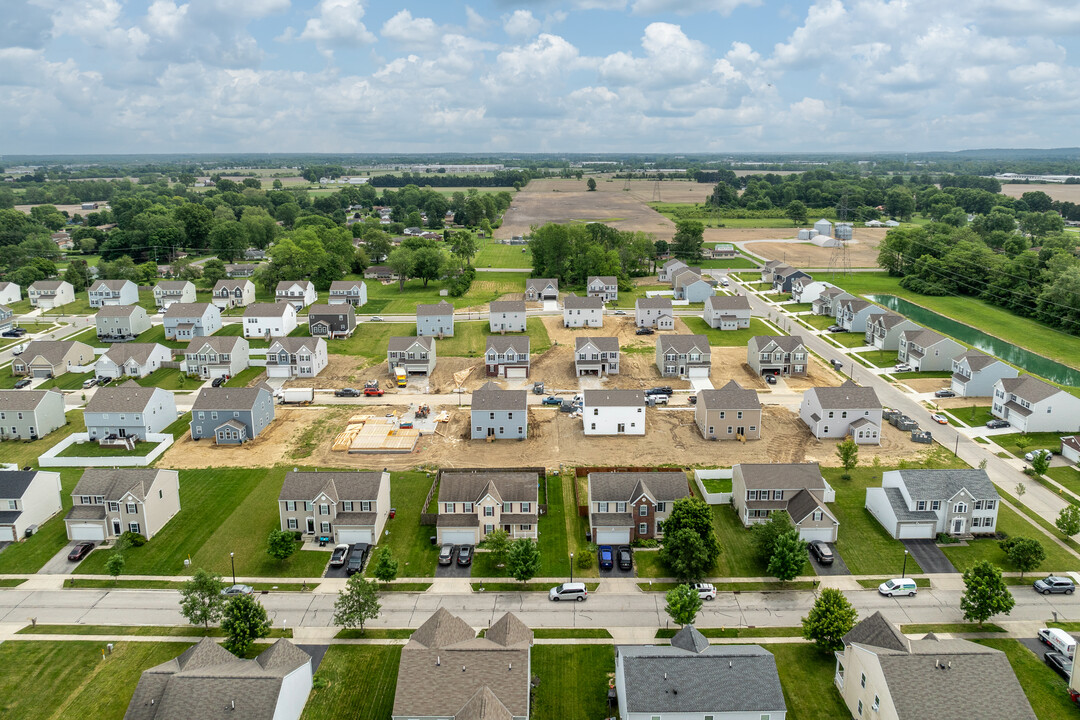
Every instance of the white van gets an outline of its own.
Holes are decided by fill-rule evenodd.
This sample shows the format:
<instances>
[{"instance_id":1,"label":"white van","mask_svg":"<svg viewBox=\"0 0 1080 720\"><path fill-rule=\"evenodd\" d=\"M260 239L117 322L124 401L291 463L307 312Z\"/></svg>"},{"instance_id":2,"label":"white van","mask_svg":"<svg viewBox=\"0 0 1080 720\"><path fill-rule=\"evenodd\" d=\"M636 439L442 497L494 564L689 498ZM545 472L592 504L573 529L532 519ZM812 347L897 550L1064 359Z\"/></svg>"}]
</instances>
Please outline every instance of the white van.
<instances>
[{"instance_id":1,"label":"white van","mask_svg":"<svg viewBox=\"0 0 1080 720\"><path fill-rule=\"evenodd\" d=\"M914 579L908 578L894 579L896 578L887 581L879 586L879 593L886 596L893 597L897 595L915 596L917 592L917 585Z\"/></svg>"},{"instance_id":2,"label":"white van","mask_svg":"<svg viewBox=\"0 0 1080 720\"><path fill-rule=\"evenodd\" d=\"M1062 654L1069 658L1073 658L1075 653L1077 644L1076 639L1063 630L1056 628L1044 628L1039 630L1037 634L1040 641L1052 648L1053 650Z\"/></svg>"},{"instance_id":3,"label":"white van","mask_svg":"<svg viewBox=\"0 0 1080 720\"><path fill-rule=\"evenodd\" d=\"M552 601L569 600L584 601L588 595L588 592L585 584L580 582L567 582L550 589L548 598Z\"/></svg>"}]
</instances>

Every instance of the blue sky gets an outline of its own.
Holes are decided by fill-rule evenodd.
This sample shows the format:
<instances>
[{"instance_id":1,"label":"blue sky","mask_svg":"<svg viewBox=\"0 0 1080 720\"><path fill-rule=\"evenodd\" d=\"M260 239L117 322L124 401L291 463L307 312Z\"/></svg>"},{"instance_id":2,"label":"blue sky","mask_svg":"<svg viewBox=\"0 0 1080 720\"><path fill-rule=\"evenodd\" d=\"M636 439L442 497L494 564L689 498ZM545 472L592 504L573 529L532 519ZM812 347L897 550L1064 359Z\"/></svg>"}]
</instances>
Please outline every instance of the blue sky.
<instances>
[{"instance_id":1,"label":"blue sky","mask_svg":"<svg viewBox=\"0 0 1080 720\"><path fill-rule=\"evenodd\" d=\"M4 0L0 28L0 153L285 152L582 152L903 151L1076 146L1080 103L1080 2L1063 0L587 0L377 2L362 0Z\"/></svg>"}]
</instances>

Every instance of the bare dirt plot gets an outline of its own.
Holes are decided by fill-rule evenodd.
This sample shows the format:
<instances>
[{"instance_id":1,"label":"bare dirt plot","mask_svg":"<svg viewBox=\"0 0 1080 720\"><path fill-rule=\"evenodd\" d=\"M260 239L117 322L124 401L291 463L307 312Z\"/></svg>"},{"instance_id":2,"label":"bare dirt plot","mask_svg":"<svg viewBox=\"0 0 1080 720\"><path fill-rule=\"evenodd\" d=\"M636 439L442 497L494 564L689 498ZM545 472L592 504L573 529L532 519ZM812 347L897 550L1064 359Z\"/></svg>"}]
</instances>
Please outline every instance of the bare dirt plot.
<instances>
[{"instance_id":1,"label":"bare dirt plot","mask_svg":"<svg viewBox=\"0 0 1080 720\"><path fill-rule=\"evenodd\" d=\"M920 393L933 392L940 389L950 387L950 380L947 378L919 378L917 379L909 379L901 380L900 383L907 386Z\"/></svg>"},{"instance_id":2,"label":"bare dirt plot","mask_svg":"<svg viewBox=\"0 0 1080 720\"><path fill-rule=\"evenodd\" d=\"M177 469L211 467L222 465L252 467L270 467L286 461L303 431L328 411L338 410L321 407L286 407L278 406L275 410L275 419L257 438L243 445L217 445L210 440L193 441L189 432L181 435L166 452L160 462L162 467Z\"/></svg>"},{"instance_id":3,"label":"bare dirt plot","mask_svg":"<svg viewBox=\"0 0 1080 720\"><path fill-rule=\"evenodd\" d=\"M767 259L781 260L794 267L827 267L837 251L833 248L820 247L811 243L757 242L748 242L744 247L748 250ZM884 229L859 229L857 237L860 241L847 247L850 268L877 267L878 245L884 234ZM877 237L869 236L873 232Z\"/></svg>"},{"instance_id":4,"label":"bare dirt plot","mask_svg":"<svg viewBox=\"0 0 1080 720\"><path fill-rule=\"evenodd\" d=\"M795 238L797 234L797 228L706 228L704 232L704 243L729 243L764 240L763 241Z\"/></svg>"},{"instance_id":5,"label":"bare dirt plot","mask_svg":"<svg viewBox=\"0 0 1080 720\"><path fill-rule=\"evenodd\" d=\"M429 385L431 393L448 393L453 392L457 385L454 379L454 374L471 368L471 372L462 385L466 391L471 392L479 388L489 380L493 379L486 376L482 358L450 357L437 357L436 366L430 377Z\"/></svg>"},{"instance_id":6,"label":"bare dirt plot","mask_svg":"<svg viewBox=\"0 0 1080 720\"><path fill-rule=\"evenodd\" d=\"M768 385L760 375L756 374L746 362L746 349L739 347L711 347L712 366L709 378L715 388L721 388L733 379L742 387L765 391L775 386ZM817 358L812 356L806 377L789 377L784 379L790 390L800 392L813 387L838 386L844 381L836 372Z\"/></svg>"},{"instance_id":7,"label":"bare dirt plot","mask_svg":"<svg viewBox=\"0 0 1080 720\"><path fill-rule=\"evenodd\" d=\"M552 343L565 344L573 349L576 337L614 337L618 339L620 348L655 348L657 334L637 336L632 309L628 311L626 316L605 316L603 328L564 328L561 316L546 316L542 318ZM681 318L676 317L674 332L665 334L690 334L690 331Z\"/></svg>"},{"instance_id":8,"label":"bare dirt plot","mask_svg":"<svg viewBox=\"0 0 1080 720\"><path fill-rule=\"evenodd\" d=\"M990 407L993 400L989 397L956 397L954 398L936 398L932 401L941 408L958 410L963 409L969 409L973 406L978 407Z\"/></svg>"},{"instance_id":9,"label":"bare dirt plot","mask_svg":"<svg viewBox=\"0 0 1080 720\"><path fill-rule=\"evenodd\" d=\"M63 205L53 205L59 212L67 212L69 216L94 212L93 210L82 210L81 204L67 204ZM14 209L18 210L30 215L31 209L36 205L25 205L16 205ZM103 209L106 203L98 203Z\"/></svg>"},{"instance_id":10,"label":"bare dirt plot","mask_svg":"<svg viewBox=\"0 0 1080 720\"><path fill-rule=\"evenodd\" d=\"M1018 199L1026 192L1042 191L1056 201L1066 201L1080 204L1080 184L1027 184L1019 183L1017 184L1003 184L1001 193Z\"/></svg>"},{"instance_id":11,"label":"bare dirt plot","mask_svg":"<svg viewBox=\"0 0 1080 720\"><path fill-rule=\"evenodd\" d=\"M341 355L330 354L328 358L328 366L314 378L292 378L285 382L285 387L310 387L315 388L362 387L364 381L370 379L377 379L381 381L387 376L385 365L381 368L374 366L361 356Z\"/></svg>"}]
</instances>

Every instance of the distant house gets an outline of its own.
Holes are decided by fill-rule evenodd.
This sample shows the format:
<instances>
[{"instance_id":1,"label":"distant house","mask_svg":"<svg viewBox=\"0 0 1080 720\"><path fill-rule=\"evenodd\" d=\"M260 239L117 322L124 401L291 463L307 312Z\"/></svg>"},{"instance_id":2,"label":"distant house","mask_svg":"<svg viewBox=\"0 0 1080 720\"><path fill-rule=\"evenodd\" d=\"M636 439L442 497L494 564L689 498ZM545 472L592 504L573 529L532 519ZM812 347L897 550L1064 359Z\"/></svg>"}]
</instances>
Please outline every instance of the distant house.
<instances>
[{"instance_id":1,"label":"distant house","mask_svg":"<svg viewBox=\"0 0 1080 720\"><path fill-rule=\"evenodd\" d=\"M436 365L436 340L431 337L390 337L388 343L387 359L389 372L392 376L396 369L400 367L408 374L422 374L429 377Z\"/></svg>"},{"instance_id":2,"label":"distant house","mask_svg":"<svg viewBox=\"0 0 1080 720\"><path fill-rule=\"evenodd\" d=\"M266 356L267 377L301 378L315 377L328 365L327 343L324 338L285 337L272 340Z\"/></svg>"},{"instance_id":3,"label":"distant house","mask_svg":"<svg viewBox=\"0 0 1080 720\"><path fill-rule=\"evenodd\" d=\"M35 470L9 470L0 472L0 516L0 542L18 542L34 532L62 509L60 473Z\"/></svg>"},{"instance_id":4,"label":"distant house","mask_svg":"<svg viewBox=\"0 0 1080 720\"><path fill-rule=\"evenodd\" d=\"M674 330L674 316L672 303L670 299L662 296L651 297L639 298L635 301L635 326L640 327L656 328L660 330Z\"/></svg>"},{"instance_id":5,"label":"distant house","mask_svg":"<svg viewBox=\"0 0 1080 720\"><path fill-rule=\"evenodd\" d=\"M13 304L21 301L21 288L18 284L10 282L0 282L0 304Z\"/></svg>"},{"instance_id":6,"label":"distant house","mask_svg":"<svg viewBox=\"0 0 1080 720\"><path fill-rule=\"evenodd\" d=\"M308 537L324 537L335 543L379 543L390 511L390 473L361 471L299 471L294 469L286 474L278 500L280 525L281 530L299 532Z\"/></svg>"},{"instance_id":7,"label":"distant house","mask_svg":"<svg viewBox=\"0 0 1080 720\"><path fill-rule=\"evenodd\" d=\"M59 390L24 390L0 390L0 440L35 440L43 437L66 424L64 397Z\"/></svg>"},{"instance_id":8,"label":"distant house","mask_svg":"<svg viewBox=\"0 0 1080 720\"><path fill-rule=\"evenodd\" d=\"M740 295L711 295L705 299L703 318L710 328L725 330L749 329L751 314L751 307L747 297Z\"/></svg>"},{"instance_id":9,"label":"distant house","mask_svg":"<svg viewBox=\"0 0 1080 720\"><path fill-rule=\"evenodd\" d=\"M504 390L494 383L489 381L472 393L471 406L471 439L525 439L528 435L527 390Z\"/></svg>"},{"instance_id":10,"label":"distant house","mask_svg":"<svg viewBox=\"0 0 1080 720\"><path fill-rule=\"evenodd\" d=\"M257 266L253 264L226 264L225 267L227 277L232 278L252 277L257 269Z\"/></svg>"},{"instance_id":11,"label":"distant house","mask_svg":"<svg viewBox=\"0 0 1080 720\"><path fill-rule=\"evenodd\" d=\"M872 316L886 313L885 309L867 301L855 298L840 301L838 307L836 318L838 324L848 332L857 333L865 333L867 325Z\"/></svg>"},{"instance_id":12,"label":"distant house","mask_svg":"<svg viewBox=\"0 0 1080 720\"><path fill-rule=\"evenodd\" d=\"M573 293L564 297L563 310L564 327L603 327L603 299L598 297L580 297Z\"/></svg>"},{"instance_id":13,"label":"distant house","mask_svg":"<svg viewBox=\"0 0 1080 720\"><path fill-rule=\"evenodd\" d=\"M494 376L524 379L529 377L530 369L530 338L526 336L488 336L486 341L485 360L485 371L488 376Z\"/></svg>"},{"instance_id":14,"label":"distant house","mask_svg":"<svg viewBox=\"0 0 1080 720\"><path fill-rule=\"evenodd\" d=\"M703 438L710 440L733 440L741 438L752 440L760 439L762 416L761 403L755 390L742 388L735 380L731 380L723 388L698 391L695 407L695 422Z\"/></svg>"},{"instance_id":15,"label":"distant house","mask_svg":"<svg viewBox=\"0 0 1080 720\"><path fill-rule=\"evenodd\" d=\"M715 293L715 282L702 276L699 268L688 268L677 271L673 275L672 286L674 298L694 303L703 302Z\"/></svg>"},{"instance_id":16,"label":"distant house","mask_svg":"<svg viewBox=\"0 0 1080 720\"><path fill-rule=\"evenodd\" d=\"M291 303L254 303L245 308L243 316L243 334L244 338L267 339L288 336L297 326L297 310Z\"/></svg>"},{"instance_id":17,"label":"distant house","mask_svg":"<svg viewBox=\"0 0 1080 720\"><path fill-rule=\"evenodd\" d=\"M587 280L587 296L592 297L597 297L605 301L616 301L618 298L618 279L614 276L590 276Z\"/></svg>"},{"instance_id":18,"label":"distant house","mask_svg":"<svg viewBox=\"0 0 1080 720\"><path fill-rule=\"evenodd\" d=\"M867 488L865 506L894 539L932 539L941 533L957 536L968 534L991 534L995 533L1000 499L998 493L984 469L907 469L883 472L882 486Z\"/></svg>"},{"instance_id":19,"label":"distant house","mask_svg":"<svg viewBox=\"0 0 1080 720\"><path fill-rule=\"evenodd\" d=\"M275 300L279 303L289 303L298 311L317 301L317 293L313 283L309 281L282 281L277 284L275 291Z\"/></svg>"},{"instance_id":20,"label":"distant house","mask_svg":"<svg viewBox=\"0 0 1080 720\"><path fill-rule=\"evenodd\" d=\"M527 280L524 298L528 302L557 301L559 295L558 280L553 278L533 278Z\"/></svg>"},{"instance_id":21,"label":"distant house","mask_svg":"<svg viewBox=\"0 0 1080 720\"><path fill-rule=\"evenodd\" d=\"M249 279L221 279L215 285L212 292L212 301L215 306L222 310L234 307L245 307L254 303L256 299L256 290L254 284Z\"/></svg>"},{"instance_id":22,"label":"distant house","mask_svg":"<svg viewBox=\"0 0 1080 720\"><path fill-rule=\"evenodd\" d=\"M350 304L342 302L335 305L329 305L317 304L310 306L308 313L309 334L314 337L326 337L334 339L348 338L352 335L356 327L355 308Z\"/></svg>"},{"instance_id":23,"label":"distant house","mask_svg":"<svg viewBox=\"0 0 1080 720\"><path fill-rule=\"evenodd\" d=\"M90 440L97 441L109 438L135 438L144 442L149 434L162 432L178 418L173 393L156 387L141 387L131 379L119 385L111 385L98 388L85 407L84 420Z\"/></svg>"},{"instance_id":24,"label":"distant house","mask_svg":"<svg viewBox=\"0 0 1080 720\"><path fill-rule=\"evenodd\" d=\"M526 306L525 301L494 301L489 304L489 329L491 333L512 332L526 332Z\"/></svg>"},{"instance_id":25,"label":"distant house","mask_svg":"<svg viewBox=\"0 0 1080 720\"><path fill-rule=\"evenodd\" d=\"M732 503L739 519L745 527L764 522L774 513L782 510L787 512L804 541L819 540L835 543L838 532L838 520L825 504L835 502L835 491L823 477L818 463L788 464L744 464L735 464L732 470Z\"/></svg>"},{"instance_id":26,"label":"distant house","mask_svg":"<svg viewBox=\"0 0 1080 720\"><path fill-rule=\"evenodd\" d=\"M266 259L266 251L256 248L248 248L244 254L244 259L252 261L261 261Z\"/></svg>"},{"instance_id":27,"label":"distant house","mask_svg":"<svg viewBox=\"0 0 1080 720\"><path fill-rule=\"evenodd\" d=\"M162 309L166 308L174 302L191 303L196 302L196 288L192 282L184 280L164 280L157 283L152 290L156 307Z\"/></svg>"},{"instance_id":28,"label":"distant house","mask_svg":"<svg viewBox=\"0 0 1080 720\"><path fill-rule=\"evenodd\" d=\"M782 274L788 271L792 268L783 261L775 260L770 260L765 262L761 269L761 282L771 284L772 286L776 272Z\"/></svg>"},{"instance_id":29,"label":"distant house","mask_svg":"<svg viewBox=\"0 0 1080 720\"><path fill-rule=\"evenodd\" d=\"M330 286L328 304L333 305L346 303L355 307L361 307L367 303L368 297L366 284L362 281L350 281L333 281Z\"/></svg>"},{"instance_id":30,"label":"distant house","mask_svg":"<svg viewBox=\"0 0 1080 720\"><path fill-rule=\"evenodd\" d=\"M275 412L272 390L264 382L252 387L239 388L219 387L205 387L201 389L192 407L192 419L190 425L191 439L213 438L217 444L240 444L255 439L262 430L273 421Z\"/></svg>"},{"instance_id":31,"label":"distant house","mask_svg":"<svg viewBox=\"0 0 1080 720\"><path fill-rule=\"evenodd\" d=\"M13 375L25 375L35 378L55 377L74 370L82 372L81 368L92 366L95 361L94 350L88 345L78 341L56 341L34 340L28 343L22 354L12 359L11 371Z\"/></svg>"},{"instance_id":32,"label":"distant house","mask_svg":"<svg viewBox=\"0 0 1080 720\"><path fill-rule=\"evenodd\" d=\"M727 243L718 243L710 247L705 247L705 253L708 258L713 259L731 259L737 257L737 253L733 244Z\"/></svg>"},{"instance_id":33,"label":"distant house","mask_svg":"<svg viewBox=\"0 0 1080 720\"><path fill-rule=\"evenodd\" d=\"M210 336L222 328L220 309L208 303L173 303L165 311L163 315L164 336L167 340L187 341L197 337Z\"/></svg>"},{"instance_id":34,"label":"distant house","mask_svg":"<svg viewBox=\"0 0 1080 720\"><path fill-rule=\"evenodd\" d=\"M1029 375L1000 379L995 383L991 411L993 416L1007 421L1020 432L1045 432L1074 431L1080 428L1080 399L1059 388Z\"/></svg>"},{"instance_id":35,"label":"distant house","mask_svg":"<svg viewBox=\"0 0 1080 720\"><path fill-rule=\"evenodd\" d=\"M598 544L627 544L639 540L659 539L663 537L663 523L669 517L674 501L691 497L686 474L679 470L668 472L592 472L588 474L587 486L588 492L589 521L593 539Z\"/></svg>"},{"instance_id":36,"label":"distant house","mask_svg":"<svg viewBox=\"0 0 1080 720\"><path fill-rule=\"evenodd\" d=\"M972 349L953 358L952 367L951 390L961 397L988 397L992 395L996 383L1001 379L1018 377L1019 373L1017 369L995 358L977 350Z\"/></svg>"},{"instance_id":37,"label":"distant house","mask_svg":"<svg viewBox=\"0 0 1080 720\"><path fill-rule=\"evenodd\" d=\"M585 389L582 410L583 428L585 436L598 435L645 435L645 396L642 390L595 390Z\"/></svg>"},{"instance_id":38,"label":"distant house","mask_svg":"<svg viewBox=\"0 0 1080 720\"><path fill-rule=\"evenodd\" d=\"M855 298L839 288L830 287L820 291L817 299L811 301L813 314L832 317L836 317L838 308L841 301Z\"/></svg>"},{"instance_id":39,"label":"distant house","mask_svg":"<svg viewBox=\"0 0 1080 720\"><path fill-rule=\"evenodd\" d=\"M386 265L373 265L364 270L363 275L365 279L376 279L382 281L388 281L393 279L394 273L392 269Z\"/></svg>"},{"instance_id":40,"label":"distant house","mask_svg":"<svg viewBox=\"0 0 1080 720\"><path fill-rule=\"evenodd\" d=\"M191 340L184 352L184 361L186 372L195 374L204 379L215 379L223 376L234 377L250 366L250 347L247 339L236 336L213 336Z\"/></svg>"},{"instance_id":41,"label":"distant house","mask_svg":"<svg viewBox=\"0 0 1080 720\"><path fill-rule=\"evenodd\" d=\"M600 376L619 373L619 346L617 337L601 337L585 336L575 338L575 372L577 377L593 374Z\"/></svg>"},{"instance_id":42,"label":"distant house","mask_svg":"<svg viewBox=\"0 0 1080 720\"><path fill-rule=\"evenodd\" d=\"M796 303L812 303L817 300L824 291L834 287L832 284L824 281L816 281L810 276L798 277L792 280L791 287L792 300Z\"/></svg>"},{"instance_id":43,"label":"distant house","mask_svg":"<svg viewBox=\"0 0 1080 720\"><path fill-rule=\"evenodd\" d=\"M114 345L103 355L98 358L94 368L96 377L118 379L125 376L142 378L172 362L173 358L172 350L158 343L128 343Z\"/></svg>"},{"instance_id":44,"label":"distant house","mask_svg":"<svg viewBox=\"0 0 1080 720\"><path fill-rule=\"evenodd\" d=\"M817 387L806 390L800 409L800 416L817 439L841 439L850 435L857 444L879 445L882 419L882 406L873 388L859 386L847 379L840 387Z\"/></svg>"},{"instance_id":45,"label":"distant house","mask_svg":"<svg viewBox=\"0 0 1080 720\"><path fill-rule=\"evenodd\" d=\"M711 368L711 350L706 335L691 335L675 334L659 336L656 344L655 363L662 377L673 377L708 378Z\"/></svg>"},{"instance_id":46,"label":"distant house","mask_svg":"<svg viewBox=\"0 0 1080 720\"><path fill-rule=\"evenodd\" d=\"M807 280L812 281L812 277L801 270L789 267L785 267L774 271L772 284L774 292L783 293L792 293L792 283L798 280Z\"/></svg>"},{"instance_id":47,"label":"distant house","mask_svg":"<svg viewBox=\"0 0 1080 720\"><path fill-rule=\"evenodd\" d=\"M658 269L657 278L659 282L666 283L671 283L673 279L673 275L677 272L688 267L686 263L677 259L671 259L666 262Z\"/></svg>"},{"instance_id":48,"label":"distant house","mask_svg":"<svg viewBox=\"0 0 1080 720\"><path fill-rule=\"evenodd\" d=\"M139 302L138 286L130 280L112 279L114 280L96 280L89 286L88 293L90 307L99 308L109 305L135 305Z\"/></svg>"},{"instance_id":49,"label":"distant house","mask_svg":"<svg viewBox=\"0 0 1080 720\"><path fill-rule=\"evenodd\" d=\"M805 377L808 371L809 354L800 336L754 336L748 341L747 352L747 363L756 375L775 374L786 376Z\"/></svg>"},{"instance_id":50,"label":"distant house","mask_svg":"<svg viewBox=\"0 0 1080 720\"><path fill-rule=\"evenodd\" d=\"M891 311L871 316L867 321L865 333L865 344L880 350L898 350L902 334L908 331L918 331L922 328L912 321Z\"/></svg>"},{"instance_id":51,"label":"distant house","mask_svg":"<svg viewBox=\"0 0 1080 720\"><path fill-rule=\"evenodd\" d=\"M120 305L108 304L99 308L95 317L96 331L98 339L109 342L127 342L133 340L142 333L151 328L151 322L146 312L140 305Z\"/></svg>"},{"instance_id":52,"label":"distant house","mask_svg":"<svg viewBox=\"0 0 1080 720\"><path fill-rule=\"evenodd\" d=\"M52 309L74 302L75 298L73 286L68 282L61 280L40 280L31 284L28 288L28 297L33 308Z\"/></svg>"},{"instance_id":53,"label":"distant house","mask_svg":"<svg viewBox=\"0 0 1080 720\"><path fill-rule=\"evenodd\" d=\"M921 372L934 371L951 371L953 359L965 352L966 348L959 343L932 330L930 329L906 330L900 335L898 350L898 363L910 365L913 371Z\"/></svg>"},{"instance_id":54,"label":"distant house","mask_svg":"<svg viewBox=\"0 0 1080 720\"><path fill-rule=\"evenodd\" d=\"M96 541L114 540L126 531L142 535L149 541L180 511L178 471L162 469L122 469L90 468L85 470L72 492L73 505L65 516L67 536L70 541Z\"/></svg>"},{"instance_id":55,"label":"distant house","mask_svg":"<svg viewBox=\"0 0 1080 720\"><path fill-rule=\"evenodd\" d=\"M416 310L417 336L454 337L454 306L445 300L441 300L438 304L418 304Z\"/></svg>"}]
</instances>

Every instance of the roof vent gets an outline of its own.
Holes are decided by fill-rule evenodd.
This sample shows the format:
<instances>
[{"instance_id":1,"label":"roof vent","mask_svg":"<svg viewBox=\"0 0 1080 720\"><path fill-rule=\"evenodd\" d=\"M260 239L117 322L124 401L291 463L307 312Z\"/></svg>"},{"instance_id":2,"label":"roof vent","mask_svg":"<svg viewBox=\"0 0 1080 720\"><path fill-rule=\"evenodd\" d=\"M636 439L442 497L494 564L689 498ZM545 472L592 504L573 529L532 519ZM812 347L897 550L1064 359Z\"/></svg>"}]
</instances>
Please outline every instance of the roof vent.
<instances>
[{"instance_id":1,"label":"roof vent","mask_svg":"<svg viewBox=\"0 0 1080 720\"><path fill-rule=\"evenodd\" d=\"M733 668L733 661L731 660L729 660L729 668Z\"/></svg>"},{"instance_id":2,"label":"roof vent","mask_svg":"<svg viewBox=\"0 0 1080 720\"><path fill-rule=\"evenodd\" d=\"M512 671L512 663L509 663L508 666L508 670Z\"/></svg>"},{"instance_id":3,"label":"roof vent","mask_svg":"<svg viewBox=\"0 0 1080 720\"><path fill-rule=\"evenodd\" d=\"M466 666L463 665L462 668L462 669L463 674L466 670Z\"/></svg>"},{"instance_id":4,"label":"roof vent","mask_svg":"<svg viewBox=\"0 0 1080 720\"><path fill-rule=\"evenodd\" d=\"M436 661L436 665L437 667L441 665L441 660L440 656L437 656Z\"/></svg>"},{"instance_id":5,"label":"roof vent","mask_svg":"<svg viewBox=\"0 0 1080 720\"><path fill-rule=\"evenodd\" d=\"M663 678L664 676L664 680L667 680L667 674L665 671Z\"/></svg>"}]
</instances>

